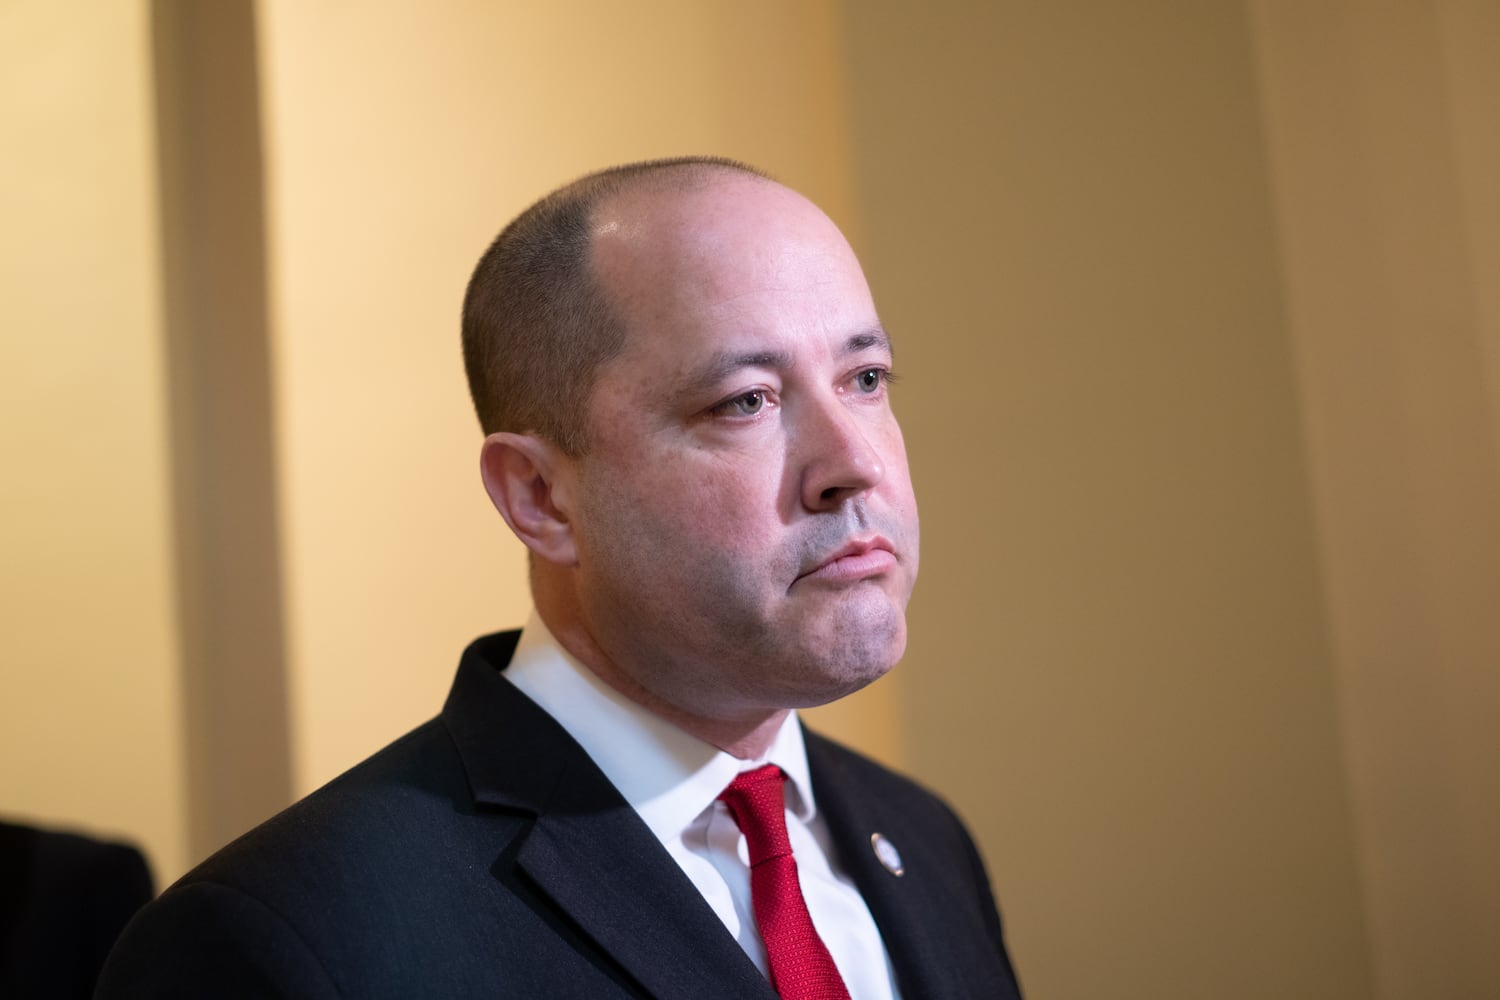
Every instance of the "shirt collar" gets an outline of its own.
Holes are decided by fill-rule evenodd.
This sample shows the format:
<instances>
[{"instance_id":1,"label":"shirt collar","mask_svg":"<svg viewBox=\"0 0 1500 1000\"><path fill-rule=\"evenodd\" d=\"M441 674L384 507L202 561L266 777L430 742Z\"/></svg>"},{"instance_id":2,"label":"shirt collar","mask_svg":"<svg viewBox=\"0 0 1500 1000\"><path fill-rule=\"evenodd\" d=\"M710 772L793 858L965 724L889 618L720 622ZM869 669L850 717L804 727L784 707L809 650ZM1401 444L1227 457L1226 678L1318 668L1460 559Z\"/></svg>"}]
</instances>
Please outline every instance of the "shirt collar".
<instances>
[{"instance_id":1,"label":"shirt collar","mask_svg":"<svg viewBox=\"0 0 1500 1000\"><path fill-rule=\"evenodd\" d=\"M764 758L739 759L677 728L616 691L562 648L533 609L504 676L561 724L584 749L661 842L679 836L717 797L737 774L772 762L788 775L788 806L803 823L811 822L816 810L802 732L795 712L788 713Z\"/></svg>"}]
</instances>

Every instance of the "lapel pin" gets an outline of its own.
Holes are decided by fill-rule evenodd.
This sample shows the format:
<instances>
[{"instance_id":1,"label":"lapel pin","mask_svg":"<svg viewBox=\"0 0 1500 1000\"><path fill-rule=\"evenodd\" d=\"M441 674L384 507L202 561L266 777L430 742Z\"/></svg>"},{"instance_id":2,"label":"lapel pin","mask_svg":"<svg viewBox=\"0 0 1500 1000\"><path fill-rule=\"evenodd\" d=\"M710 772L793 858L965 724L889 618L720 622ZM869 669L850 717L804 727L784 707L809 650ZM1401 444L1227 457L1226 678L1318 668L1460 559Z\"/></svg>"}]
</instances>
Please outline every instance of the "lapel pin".
<instances>
[{"instance_id":1,"label":"lapel pin","mask_svg":"<svg viewBox=\"0 0 1500 1000\"><path fill-rule=\"evenodd\" d=\"M883 866L894 875L898 877L904 875L904 868L901 856L894 844L880 833L872 833L870 840L874 853Z\"/></svg>"}]
</instances>

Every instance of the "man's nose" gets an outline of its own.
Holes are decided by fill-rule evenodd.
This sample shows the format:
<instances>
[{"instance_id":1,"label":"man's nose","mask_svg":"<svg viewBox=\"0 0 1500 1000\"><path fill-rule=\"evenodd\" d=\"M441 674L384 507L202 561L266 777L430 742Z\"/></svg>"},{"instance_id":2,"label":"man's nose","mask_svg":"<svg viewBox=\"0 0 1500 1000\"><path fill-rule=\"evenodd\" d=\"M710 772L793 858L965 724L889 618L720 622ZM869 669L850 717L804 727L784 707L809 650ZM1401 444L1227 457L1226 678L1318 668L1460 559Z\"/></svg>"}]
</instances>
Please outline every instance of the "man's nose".
<instances>
[{"instance_id":1,"label":"man's nose","mask_svg":"<svg viewBox=\"0 0 1500 1000\"><path fill-rule=\"evenodd\" d=\"M870 438L870 421L878 418L856 414L844 401L836 397L810 406L798 430L800 439L795 446L803 461L802 503L809 510L816 511L832 509L879 484L885 476L884 458Z\"/></svg>"}]
</instances>

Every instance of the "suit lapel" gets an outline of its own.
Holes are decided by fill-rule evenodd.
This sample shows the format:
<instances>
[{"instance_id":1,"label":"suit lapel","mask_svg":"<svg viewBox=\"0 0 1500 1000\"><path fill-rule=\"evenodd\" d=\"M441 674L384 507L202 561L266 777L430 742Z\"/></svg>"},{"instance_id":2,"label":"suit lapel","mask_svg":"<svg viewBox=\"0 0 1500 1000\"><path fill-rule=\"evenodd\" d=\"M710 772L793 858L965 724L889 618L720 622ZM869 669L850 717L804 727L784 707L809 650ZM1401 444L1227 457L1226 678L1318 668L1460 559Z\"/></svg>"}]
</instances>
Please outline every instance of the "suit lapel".
<instances>
[{"instance_id":1,"label":"suit lapel","mask_svg":"<svg viewBox=\"0 0 1500 1000\"><path fill-rule=\"evenodd\" d=\"M775 994L684 873L577 743L553 720L498 673L513 652L515 635L482 639L467 650L443 716L463 760L476 803L534 814L536 819L516 853L516 865L563 914L650 994L663 1000L715 997L775 1000Z\"/></svg>"},{"instance_id":2,"label":"suit lapel","mask_svg":"<svg viewBox=\"0 0 1500 1000\"><path fill-rule=\"evenodd\" d=\"M551 899L654 996L664 998L740 997L774 998L768 984L686 876L636 814L622 799L606 809L588 811L554 807L539 819L522 848L517 863ZM570 781L569 791L584 784Z\"/></svg>"}]
</instances>

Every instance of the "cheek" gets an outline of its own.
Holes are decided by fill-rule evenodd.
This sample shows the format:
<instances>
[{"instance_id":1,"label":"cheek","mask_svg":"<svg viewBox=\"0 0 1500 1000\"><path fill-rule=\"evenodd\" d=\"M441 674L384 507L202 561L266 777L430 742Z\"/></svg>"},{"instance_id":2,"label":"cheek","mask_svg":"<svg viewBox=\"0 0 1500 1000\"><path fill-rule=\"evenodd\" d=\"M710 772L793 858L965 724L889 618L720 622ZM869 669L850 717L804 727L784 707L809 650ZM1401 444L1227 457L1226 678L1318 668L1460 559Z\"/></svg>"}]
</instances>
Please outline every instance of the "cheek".
<instances>
[{"instance_id":1,"label":"cheek","mask_svg":"<svg viewBox=\"0 0 1500 1000\"><path fill-rule=\"evenodd\" d=\"M706 545L716 549L752 554L774 544L782 527L779 512L780 464L775 455L690 450L652 456L649 460L656 472L651 482L652 497L642 498L653 519L664 524L665 530L681 538L683 544Z\"/></svg>"},{"instance_id":2,"label":"cheek","mask_svg":"<svg viewBox=\"0 0 1500 1000\"><path fill-rule=\"evenodd\" d=\"M711 476L680 469L662 478L663 492L654 506L653 517L679 548L692 547L703 550L744 555L763 553L775 543L778 521L774 494L758 482L737 477Z\"/></svg>"}]
</instances>

